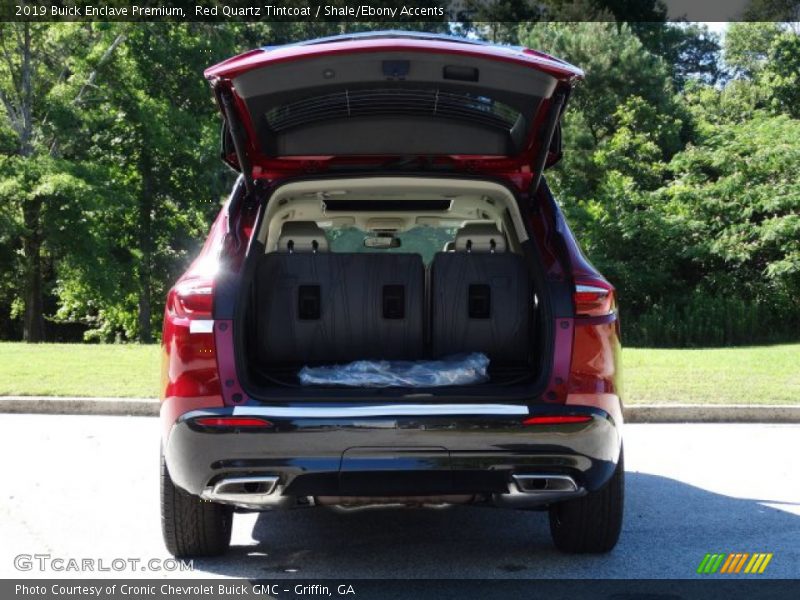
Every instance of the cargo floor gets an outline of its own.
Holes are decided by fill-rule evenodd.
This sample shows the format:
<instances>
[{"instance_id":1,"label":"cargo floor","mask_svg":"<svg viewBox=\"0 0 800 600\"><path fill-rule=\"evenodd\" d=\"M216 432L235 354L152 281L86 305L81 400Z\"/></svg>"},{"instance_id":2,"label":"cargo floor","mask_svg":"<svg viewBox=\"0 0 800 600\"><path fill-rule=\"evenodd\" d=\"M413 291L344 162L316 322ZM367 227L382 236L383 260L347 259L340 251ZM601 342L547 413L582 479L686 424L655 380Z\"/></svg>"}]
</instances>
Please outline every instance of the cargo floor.
<instances>
[{"instance_id":1,"label":"cargo floor","mask_svg":"<svg viewBox=\"0 0 800 600\"><path fill-rule=\"evenodd\" d=\"M302 365L280 365L282 366L258 367L252 369L253 381L265 387L283 386L308 388L321 386L306 386L301 384L298 375ZM467 387L476 387L507 386L520 384L528 382L535 377L530 366L516 366L490 365L488 369L489 381L471 385ZM452 389L456 386L444 386L437 388L415 388L418 389ZM341 389L348 386L335 386Z\"/></svg>"}]
</instances>

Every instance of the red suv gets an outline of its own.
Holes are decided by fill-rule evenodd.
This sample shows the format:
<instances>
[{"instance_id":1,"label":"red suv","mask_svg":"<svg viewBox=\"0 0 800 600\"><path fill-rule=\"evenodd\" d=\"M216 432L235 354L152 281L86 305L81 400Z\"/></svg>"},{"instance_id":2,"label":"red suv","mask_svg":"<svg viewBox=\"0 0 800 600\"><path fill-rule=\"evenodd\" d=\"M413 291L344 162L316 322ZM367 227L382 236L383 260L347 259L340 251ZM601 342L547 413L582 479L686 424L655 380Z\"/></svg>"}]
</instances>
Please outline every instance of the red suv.
<instances>
[{"instance_id":1,"label":"red suv","mask_svg":"<svg viewBox=\"0 0 800 600\"><path fill-rule=\"evenodd\" d=\"M335 37L244 53L205 71L223 115L222 159L241 174L197 258L168 294L163 330L162 443L162 522L166 547L175 556L217 555L229 548L233 512L318 506L475 504L524 509L548 509L554 545L567 552L607 552L618 542L623 512L622 410L618 383L620 342L614 289L583 256L541 173L561 157L560 119L573 86L583 77L580 69L540 52L436 35L387 32ZM394 381L381 384L368 376L378 367Z\"/></svg>"}]
</instances>

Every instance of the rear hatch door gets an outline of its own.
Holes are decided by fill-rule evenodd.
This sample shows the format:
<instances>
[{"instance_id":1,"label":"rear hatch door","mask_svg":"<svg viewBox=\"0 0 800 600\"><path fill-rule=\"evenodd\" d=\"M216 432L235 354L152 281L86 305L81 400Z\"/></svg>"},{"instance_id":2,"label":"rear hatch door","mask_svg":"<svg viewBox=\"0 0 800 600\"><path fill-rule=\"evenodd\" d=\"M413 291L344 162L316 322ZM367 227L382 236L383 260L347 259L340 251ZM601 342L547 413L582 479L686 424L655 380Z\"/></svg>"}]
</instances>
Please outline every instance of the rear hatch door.
<instances>
[{"instance_id":1,"label":"rear hatch door","mask_svg":"<svg viewBox=\"0 0 800 600\"><path fill-rule=\"evenodd\" d=\"M554 163L561 150L551 141L570 89L583 75L579 69L545 54L522 48L492 45L455 37L401 32L386 32L336 37L280 47L257 49L220 63L204 72L214 89L226 121L223 131L223 159L238 170L252 171L252 179L275 179L285 176L336 169L391 166L418 159L432 165L475 173L518 175L531 172L544 155L543 165Z\"/></svg>"}]
</instances>

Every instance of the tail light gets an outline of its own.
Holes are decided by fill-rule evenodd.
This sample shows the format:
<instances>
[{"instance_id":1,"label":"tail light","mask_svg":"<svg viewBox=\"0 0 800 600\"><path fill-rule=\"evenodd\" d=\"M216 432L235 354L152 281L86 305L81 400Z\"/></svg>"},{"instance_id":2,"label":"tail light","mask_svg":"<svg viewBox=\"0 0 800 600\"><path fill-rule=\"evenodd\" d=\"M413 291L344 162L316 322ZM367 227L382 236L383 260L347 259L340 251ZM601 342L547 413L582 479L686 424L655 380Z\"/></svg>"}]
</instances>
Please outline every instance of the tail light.
<instances>
[{"instance_id":1,"label":"tail light","mask_svg":"<svg viewBox=\"0 0 800 600\"><path fill-rule=\"evenodd\" d=\"M523 426L546 425L570 424L579 423L584 423L592 420L592 415L541 415L527 418L523 421Z\"/></svg>"},{"instance_id":2,"label":"tail light","mask_svg":"<svg viewBox=\"0 0 800 600\"><path fill-rule=\"evenodd\" d=\"M172 294L171 308L176 317L185 317L197 319L210 319L212 315L213 293L213 286L210 282L201 280L196 280L183 283L176 287Z\"/></svg>"},{"instance_id":3,"label":"tail light","mask_svg":"<svg viewBox=\"0 0 800 600\"><path fill-rule=\"evenodd\" d=\"M575 315L571 362L567 384L568 403L596 406L620 417L618 379L620 339L615 289L601 277L577 277L574 295Z\"/></svg>"},{"instance_id":4,"label":"tail light","mask_svg":"<svg viewBox=\"0 0 800 600\"><path fill-rule=\"evenodd\" d=\"M576 316L583 316L596 317L610 315L615 311L616 307L614 290L610 285L603 281L592 281L590 282L576 282L575 291L573 295Z\"/></svg>"},{"instance_id":5,"label":"tail light","mask_svg":"<svg viewBox=\"0 0 800 600\"><path fill-rule=\"evenodd\" d=\"M168 368L165 373L164 396L190 397L213 396L221 393L216 357L212 315L213 297L213 283L207 279L196 278L184 281L171 290L167 302L163 344Z\"/></svg>"},{"instance_id":6,"label":"tail light","mask_svg":"<svg viewBox=\"0 0 800 600\"><path fill-rule=\"evenodd\" d=\"M194 419L194 423L204 427L223 428L269 428L273 427L273 423L265 419L254 417L201 417Z\"/></svg>"}]
</instances>

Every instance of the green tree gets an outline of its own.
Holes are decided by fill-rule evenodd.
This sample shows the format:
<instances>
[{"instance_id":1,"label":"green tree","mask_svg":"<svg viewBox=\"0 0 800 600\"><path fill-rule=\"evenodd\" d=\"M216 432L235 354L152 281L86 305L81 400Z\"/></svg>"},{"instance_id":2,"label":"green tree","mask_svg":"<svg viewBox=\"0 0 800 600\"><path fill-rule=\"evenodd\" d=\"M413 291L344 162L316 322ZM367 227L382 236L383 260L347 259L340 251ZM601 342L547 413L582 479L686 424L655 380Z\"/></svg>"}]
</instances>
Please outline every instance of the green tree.
<instances>
[{"instance_id":1,"label":"green tree","mask_svg":"<svg viewBox=\"0 0 800 600\"><path fill-rule=\"evenodd\" d=\"M544 3L536 3L529 0L467 0L464 4L464 11L460 16L456 31L463 35L474 35L490 42L497 43L513 44L517 43L519 24L538 21L547 9Z\"/></svg>"},{"instance_id":2,"label":"green tree","mask_svg":"<svg viewBox=\"0 0 800 600\"><path fill-rule=\"evenodd\" d=\"M800 35L790 32L786 32L780 36L774 39L770 47L767 65L763 70L759 79L764 86L770 98L771 107L777 112L788 114L795 118L800 118Z\"/></svg>"},{"instance_id":3,"label":"green tree","mask_svg":"<svg viewBox=\"0 0 800 600\"><path fill-rule=\"evenodd\" d=\"M7 220L13 222L18 241L10 241L15 250L9 269L18 276L20 283L15 286L14 293L23 314L23 336L26 341L36 342L44 340L44 263L53 245L44 233L52 230L56 223L47 223L46 218L59 219L59 210L81 200L69 191L80 188L75 183L76 174L68 160L61 160L59 120L79 109L82 92L95 81L97 64L84 60L106 40L91 27L72 23L64 24L0 23L0 98L5 114L4 168L9 178L5 183L3 199L7 207ZM100 62L107 56L101 53Z\"/></svg>"},{"instance_id":4,"label":"green tree","mask_svg":"<svg viewBox=\"0 0 800 600\"><path fill-rule=\"evenodd\" d=\"M580 228L582 243L604 273L620 286L621 298L627 310L635 313L645 310L664 290L668 290L679 269L675 241L681 237L680 224L670 220L664 210L664 203L651 193L664 185L669 176L669 159L680 147L681 122L670 115L662 114L640 97L630 97L615 111L617 130L592 154L592 167L600 176L592 196L578 200L570 212L575 225Z\"/></svg>"},{"instance_id":5,"label":"green tree","mask_svg":"<svg viewBox=\"0 0 800 600\"><path fill-rule=\"evenodd\" d=\"M733 295L756 301L788 306L800 292L800 184L795 177L800 156L797 140L800 135L800 122L785 116L772 116L763 112L746 122L720 125L702 142L675 156L671 165L676 177L662 192L669 200L671 213L686 216L690 229L699 233L687 253L702 275L703 283L716 293Z\"/></svg>"},{"instance_id":6,"label":"green tree","mask_svg":"<svg viewBox=\"0 0 800 600\"><path fill-rule=\"evenodd\" d=\"M87 111L82 127L94 134L88 154L92 161L114 171L121 194L112 200L118 205L109 208L115 230L107 232L117 243L115 251L129 275L118 283L111 298L106 298L105 317L108 321L113 315L137 314L135 327L129 318L106 324L106 333L121 328L127 337L136 337L142 342L152 341L154 329L161 320L161 300L170 281L175 278L194 251L232 178L226 175L218 160L218 122L215 117L216 111L207 86L201 75L203 68L233 53L234 41L229 29L216 24L196 23L178 26L158 23L144 23L128 29L106 73L109 84L86 94ZM80 304L76 289L92 290L93 286L78 286L72 294L74 311Z\"/></svg>"},{"instance_id":7,"label":"green tree","mask_svg":"<svg viewBox=\"0 0 800 600\"><path fill-rule=\"evenodd\" d=\"M663 60L648 52L630 27L613 23L584 22L580 23L552 23L527 25L520 29L520 41L529 47L537 48L581 66L585 71L586 77L573 94L564 120L565 158L549 177L566 203L571 199L591 198L600 182L601 174L595 166L594 153L620 128L618 108L632 97L640 98L657 113L680 116L681 110L675 101L670 74ZM675 143L670 142L670 146L663 149L667 153L676 151Z\"/></svg>"},{"instance_id":8,"label":"green tree","mask_svg":"<svg viewBox=\"0 0 800 600\"><path fill-rule=\"evenodd\" d=\"M682 89L689 80L697 80L710 84L716 83L723 74L720 62L721 47L719 37L710 31L706 25L695 23L667 23L638 22L629 24L646 49L653 54L662 58L671 72L673 82L677 89Z\"/></svg>"},{"instance_id":9,"label":"green tree","mask_svg":"<svg viewBox=\"0 0 800 600\"><path fill-rule=\"evenodd\" d=\"M521 43L520 26L525 27L537 22L548 23L589 21L627 23L639 34L639 30L651 32L664 27L667 14L664 4L658 0L467 0L461 5L463 9L456 17L453 29L463 35L474 35L491 42L516 45Z\"/></svg>"},{"instance_id":10,"label":"green tree","mask_svg":"<svg viewBox=\"0 0 800 600\"><path fill-rule=\"evenodd\" d=\"M782 34L782 26L775 22L741 22L730 24L726 32L723 57L727 68L731 71L732 75L738 77L756 77L767 62L770 48L774 40Z\"/></svg>"}]
</instances>

